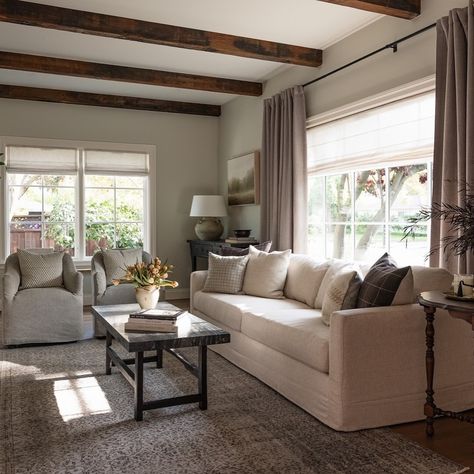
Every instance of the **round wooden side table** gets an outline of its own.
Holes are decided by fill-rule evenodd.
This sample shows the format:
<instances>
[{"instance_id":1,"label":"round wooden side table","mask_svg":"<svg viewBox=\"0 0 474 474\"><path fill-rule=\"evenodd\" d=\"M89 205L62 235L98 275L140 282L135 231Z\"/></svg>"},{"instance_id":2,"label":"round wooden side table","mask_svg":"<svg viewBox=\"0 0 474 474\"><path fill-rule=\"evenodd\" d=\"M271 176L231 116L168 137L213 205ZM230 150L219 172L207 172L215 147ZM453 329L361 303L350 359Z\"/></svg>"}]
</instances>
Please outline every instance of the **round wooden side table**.
<instances>
[{"instance_id":1,"label":"round wooden side table","mask_svg":"<svg viewBox=\"0 0 474 474\"><path fill-rule=\"evenodd\" d=\"M474 416L469 416L458 412L446 411L436 406L434 399L433 383L434 371L434 352L433 350L435 333L433 324L435 316L436 309L440 308L448 311L451 317L458 318L464 320L470 324L473 331L474 329L474 302L448 299L442 292L431 291L421 293L418 298L419 304L424 307L426 318L426 376L427 380L426 399L424 407L424 413L426 417L426 432L428 436L433 436L434 432L434 417L439 415L457 419L463 421L474 423Z\"/></svg>"}]
</instances>

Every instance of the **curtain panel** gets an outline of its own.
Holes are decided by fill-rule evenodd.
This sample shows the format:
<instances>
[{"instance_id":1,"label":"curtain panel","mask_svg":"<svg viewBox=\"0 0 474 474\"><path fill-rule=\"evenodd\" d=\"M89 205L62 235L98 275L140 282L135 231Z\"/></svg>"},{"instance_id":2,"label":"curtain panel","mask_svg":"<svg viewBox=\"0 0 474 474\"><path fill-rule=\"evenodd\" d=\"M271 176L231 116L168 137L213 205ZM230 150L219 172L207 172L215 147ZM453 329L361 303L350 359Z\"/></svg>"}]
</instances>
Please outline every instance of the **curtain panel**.
<instances>
[{"instance_id":1,"label":"curtain panel","mask_svg":"<svg viewBox=\"0 0 474 474\"><path fill-rule=\"evenodd\" d=\"M433 202L464 206L466 199L466 189L474 190L474 16L472 2L466 9L455 9L450 12L448 17L441 18L437 23L436 103L433 180ZM474 259L472 253L460 257L441 249L431 256L430 265L444 267L454 273L474 273ZM442 238L450 235L449 225L445 221L433 220L431 224L431 247L439 246Z\"/></svg>"},{"instance_id":2,"label":"curtain panel","mask_svg":"<svg viewBox=\"0 0 474 474\"><path fill-rule=\"evenodd\" d=\"M294 252L304 253L306 249L307 219L307 178L306 113L304 91L302 85L286 90L264 101L262 149L261 158L261 241L272 240L274 250L293 249Z\"/></svg>"}]
</instances>

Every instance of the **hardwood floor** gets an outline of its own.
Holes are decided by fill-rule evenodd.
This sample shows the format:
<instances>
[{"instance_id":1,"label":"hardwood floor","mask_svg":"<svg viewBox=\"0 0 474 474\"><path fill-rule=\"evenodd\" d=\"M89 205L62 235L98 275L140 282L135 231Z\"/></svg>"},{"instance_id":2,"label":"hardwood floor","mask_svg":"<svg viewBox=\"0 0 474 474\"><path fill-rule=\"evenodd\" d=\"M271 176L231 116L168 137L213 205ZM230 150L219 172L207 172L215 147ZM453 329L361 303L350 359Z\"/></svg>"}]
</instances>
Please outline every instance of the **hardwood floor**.
<instances>
[{"instance_id":1,"label":"hardwood floor","mask_svg":"<svg viewBox=\"0 0 474 474\"><path fill-rule=\"evenodd\" d=\"M427 437L425 433L425 425L423 421L398 425L391 428L394 431L403 435L411 440L448 458L474 470L474 425L465 422L461 422L453 419L442 418L435 421L435 435L431 438ZM474 414L474 409L467 413Z\"/></svg>"},{"instance_id":2,"label":"hardwood floor","mask_svg":"<svg viewBox=\"0 0 474 474\"><path fill-rule=\"evenodd\" d=\"M440 454L448 458L474 470L474 425L457 421L452 419L437 419L435 422L435 434L432 438L428 438L425 433L425 425L423 421L398 425L391 427L392 430L419 444ZM84 335L84 339L93 338L93 333L92 316L90 312L90 307L85 307L84 312L85 328ZM183 309L189 309L189 300L185 299L181 300L173 300L172 303ZM474 414L474 409L468 413Z\"/></svg>"}]
</instances>

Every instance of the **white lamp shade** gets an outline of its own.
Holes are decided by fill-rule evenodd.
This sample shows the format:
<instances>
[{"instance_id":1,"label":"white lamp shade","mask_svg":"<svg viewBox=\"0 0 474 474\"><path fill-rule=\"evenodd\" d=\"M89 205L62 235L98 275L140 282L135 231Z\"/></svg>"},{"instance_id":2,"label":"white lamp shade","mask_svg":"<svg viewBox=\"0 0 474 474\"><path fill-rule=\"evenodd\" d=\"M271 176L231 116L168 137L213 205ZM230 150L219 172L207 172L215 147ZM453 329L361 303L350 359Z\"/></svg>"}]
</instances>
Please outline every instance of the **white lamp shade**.
<instances>
[{"instance_id":1,"label":"white lamp shade","mask_svg":"<svg viewBox=\"0 0 474 474\"><path fill-rule=\"evenodd\" d=\"M220 195L194 195L193 198L190 214L191 217L222 217L227 216L227 212L225 204L224 197Z\"/></svg>"}]
</instances>

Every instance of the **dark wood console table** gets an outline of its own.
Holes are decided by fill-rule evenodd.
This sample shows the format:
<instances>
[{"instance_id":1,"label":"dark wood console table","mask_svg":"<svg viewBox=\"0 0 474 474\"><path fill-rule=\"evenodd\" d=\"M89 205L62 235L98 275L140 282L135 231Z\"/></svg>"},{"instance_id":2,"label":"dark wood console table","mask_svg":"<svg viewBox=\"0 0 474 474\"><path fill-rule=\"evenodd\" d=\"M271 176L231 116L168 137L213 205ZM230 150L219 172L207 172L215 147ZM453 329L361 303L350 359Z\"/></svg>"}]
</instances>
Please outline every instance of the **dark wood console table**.
<instances>
[{"instance_id":1,"label":"dark wood console table","mask_svg":"<svg viewBox=\"0 0 474 474\"><path fill-rule=\"evenodd\" d=\"M439 415L457 419L463 421L474 423L474 416L465 415L461 413L443 410L435 405L434 398L433 382L434 374L434 353L433 349L434 343L434 321L436 309L439 308L447 310L451 317L462 319L469 323L474 332L474 303L470 302L452 300L447 298L440 292L432 291L430 292L423 292L418 298L419 304L423 306L426 316L426 375L427 379L426 402L424 406L424 413L426 417L426 432L428 436L433 436L434 432L434 418Z\"/></svg>"},{"instance_id":2,"label":"dark wood console table","mask_svg":"<svg viewBox=\"0 0 474 474\"><path fill-rule=\"evenodd\" d=\"M222 240L213 241L195 240L187 240L190 246L190 250L192 263L192 272L196 271L197 267L197 259L198 257L207 259L209 252L220 255L222 247L229 247L246 248L250 245L258 245L260 242L246 243L248 242L236 243L229 243Z\"/></svg>"}]
</instances>

